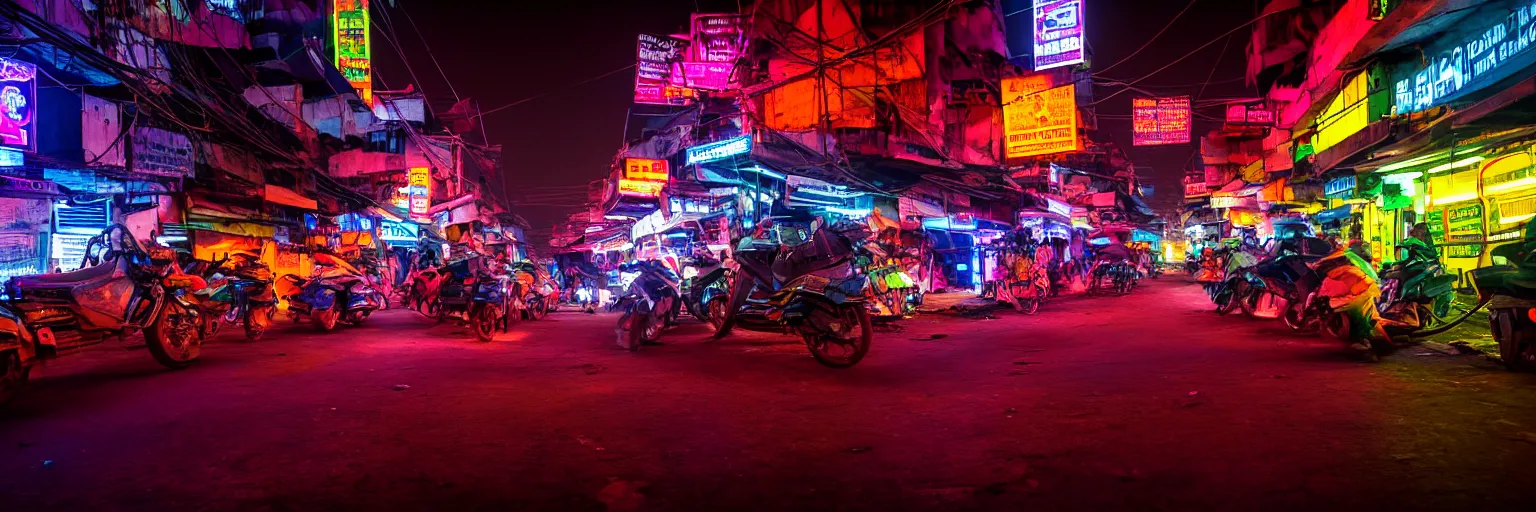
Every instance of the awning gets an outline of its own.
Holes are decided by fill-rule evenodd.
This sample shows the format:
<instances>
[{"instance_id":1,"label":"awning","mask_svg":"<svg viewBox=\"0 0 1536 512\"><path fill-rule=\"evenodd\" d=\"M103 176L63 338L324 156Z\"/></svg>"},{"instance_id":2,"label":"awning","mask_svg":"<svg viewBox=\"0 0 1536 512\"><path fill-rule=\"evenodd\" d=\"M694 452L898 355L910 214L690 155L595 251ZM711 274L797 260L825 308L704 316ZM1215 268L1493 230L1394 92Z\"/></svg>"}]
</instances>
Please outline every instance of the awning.
<instances>
[{"instance_id":1,"label":"awning","mask_svg":"<svg viewBox=\"0 0 1536 512\"><path fill-rule=\"evenodd\" d=\"M1346 204L1336 208L1324 210L1315 215L1314 219L1320 224L1339 222L1349 218L1352 213L1354 204Z\"/></svg>"},{"instance_id":2,"label":"awning","mask_svg":"<svg viewBox=\"0 0 1536 512\"><path fill-rule=\"evenodd\" d=\"M680 213L672 215L669 219L663 219L660 210L640 219L632 226L631 235L633 240L638 240L646 236L665 233L686 223L699 221L707 217L723 214L722 212L708 214L694 213Z\"/></svg>"},{"instance_id":3,"label":"awning","mask_svg":"<svg viewBox=\"0 0 1536 512\"><path fill-rule=\"evenodd\" d=\"M313 211L318 209L318 204L316 200L304 196L290 189L276 185L266 184L264 197L267 202Z\"/></svg>"},{"instance_id":4,"label":"awning","mask_svg":"<svg viewBox=\"0 0 1536 512\"><path fill-rule=\"evenodd\" d=\"M464 195L448 201L431 206L428 212L428 216L435 216L441 212L453 209L468 203L472 203L476 198L472 195Z\"/></svg>"}]
</instances>

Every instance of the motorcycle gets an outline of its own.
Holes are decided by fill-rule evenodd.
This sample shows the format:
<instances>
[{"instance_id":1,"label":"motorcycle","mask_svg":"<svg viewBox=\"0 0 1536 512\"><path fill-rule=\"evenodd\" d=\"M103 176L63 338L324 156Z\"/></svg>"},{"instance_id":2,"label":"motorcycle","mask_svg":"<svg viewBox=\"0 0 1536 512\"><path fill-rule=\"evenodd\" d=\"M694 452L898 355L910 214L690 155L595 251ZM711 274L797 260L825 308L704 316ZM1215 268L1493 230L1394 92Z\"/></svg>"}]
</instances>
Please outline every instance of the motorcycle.
<instances>
[{"instance_id":1,"label":"motorcycle","mask_svg":"<svg viewBox=\"0 0 1536 512\"><path fill-rule=\"evenodd\" d=\"M716 333L717 339L726 336L738 325L747 330L766 332L800 333L814 358L822 365L835 368L848 368L860 362L871 346L873 329L867 305L867 278L858 273L854 263L854 242L868 237L868 228L854 223L842 223L833 227L820 227L807 237L805 228L780 224L772 239L756 236L742 239L734 255L741 269L731 292L726 317ZM765 232L773 218L768 218L758 232Z\"/></svg>"},{"instance_id":2,"label":"motorcycle","mask_svg":"<svg viewBox=\"0 0 1536 512\"><path fill-rule=\"evenodd\" d=\"M1382 293L1378 303L1378 308L1384 317L1392 320L1388 330L1408 334L1417 330L1437 327L1446 323L1451 316L1455 292L1454 287L1457 277L1446 273L1438 261L1402 262L1385 266L1381 272L1382 279L1380 285Z\"/></svg>"},{"instance_id":3,"label":"motorcycle","mask_svg":"<svg viewBox=\"0 0 1536 512\"><path fill-rule=\"evenodd\" d=\"M202 273L208 285L192 292L192 300L204 312L202 334L205 339L215 335L222 324L241 324L247 341L256 341L263 337L273 320L277 309L277 303L271 271L256 255L244 252L237 252L229 255L227 259L208 266Z\"/></svg>"},{"instance_id":4,"label":"motorcycle","mask_svg":"<svg viewBox=\"0 0 1536 512\"><path fill-rule=\"evenodd\" d=\"M366 282L371 289L378 291L383 299L383 304L380 309L388 309L388 299L394 292L394 286L389 267L373 256L362 256L348 263L361 272Z\"/></svg>"},{"instance_id":5,"label":"motorcycle","mask_svg":"<svg viewBox=\"0 0 1536 512\"><path fill-rule=\"evenodd\" d=\"M1380 293L1377 275L1368 263L1350 250L1341 249L1308 265L1320 279L1318 283L1296 307L1300 308L1299 317L1295 323L1287 316L1286 323L1296 330L1318 329L1325 337L1342 341L1367 358L1375 359L1372 349L1387 349L1390 342L1375 302Z\"/></svg>"},{"instance_id":6,"label":"motorcycle","mask_svg":"<svg viewBox=\"0 0 1536 512\"><path fill-rule=\"evenodd\" d=\"M6 299L0 302L0 379L0 406L11 400L26 382L31 367L40 361L61 357L112 338L122 339L143 331L149 353L159 364L176 370L193 364L200 355L200 312L170 298L179 291L194 285L189 279L170 276L169 269L176 257L170 248L145 248L121 225L116 223L88 241L83 268L73 272L14 277L5 284Z\"/></svg>"},{"instance_id":7,"label":"motorcycle","mask_svg":"<svg viewBox=\"0 0 1536 512\"><path fill-rule=\"evenodd\" d=\"M656 343L665 328L675 323L681 304L682 296L677 275L660 262L655 260L622 265L620 269L622 291L618 296L613 306L614 310L623 312L617 323L617 342L620 347L632 351L637 351L642 344Z\"/></svg>"},{"instance_id":8,"label":"motorcycle","mask_svg":"<svg viewBox=\"0 0 1536 512\"><path fill-rule=\"evenodd\" d=\"M1536 371L1536 221L1526 223L1523 241L1502 245L1492 249L1491 254L1498 264L1471 271L1472 280L1480 296L1478 307L1488 306L1491 335L1499 345L1500 359L1509 370L1525 372Z\"/></svg>"},{"instance_id":9,"label":"motorcycle","mask_svg":"<svg viewBox=\"0 0 1536 512\"><path fill-rule=\"evenodd\" d=\"M382 294L369 286L362 272L342 259L323 252L314 254L314 270L310 278L301 278L291 274L283 276L284 281L289 283L298 291L287 296L289 316L296 322L307 315L316 327L323 332L333 330L340 320L358 327L374 312L384 308L385 300Z\"/></svg>"},{"instance_id":10,"label":"motorcycle","mask_svg":"<svg viewBox=\"0 0 1536 512\"><path fill-rule=\"evenodd\" d=\"M528 261L519 261L510 266L513 275L523 293L522 302L525 306L522 315L529 320L539 320L544 318L555 308L559 295L559 288L549 274L538 265Z\"/></svg>"},{"instance_id":11,"label":"motorcycle","mask_svg":"<svg viewBox=\"0 0 1536 512\"><path fill-rule=\"evenodd\" d=\"M409 277L409 282L402 300L403 305L429 317L436 317L440 305L437 301L443 278L442 268L427 267L414 270Z\"/></svg>"},{"instance_id":12,"label":"motorcycle","mask_svg":"<svg viewBox=\"0 0 1536 512\"><path fill-rule=\"evenodd\" d=\"M682 287L685 305L688 312L700 321L708 324L717 331L725 317L729 302L731 271L717 260L711 258L701 262L700 273L684 280Z\"/></svg>"},{"instance_id":13,"label":"motorcycle","mask_svg":"<svg viewBox=\"0 0 1536 512\"><path fill-rule=\"evenodd\" d=\"M870 297L868 302L872 314L884 319L899 319L915 313L918 305L918 297L917 282L903 268L898 259L890 257L889 253L870 240L856 245L857 265L861 272L868 277Z\"/></svg>"},{"instance_id":14,"label":"motorcycle","mask_svg":"<svg viewBox=\"0 0 1536 512\"><path fill-rule=\"evenodd\" d=\"M518 299L520 288L510 276L496 274L482 267L482 256L475 255L443 266L443 281L440 287L438 299L439 306L437 318L440 323L450 318L469 325L476 338L483 342L493 341L496 329L508 332L512 323L521 319L522 311Z\"/></svg>"},{"instance_id":15,"label":"motorcycle","mask_svg":"<svg viewBox=\"0 0 1536 512\"><path fill-rule=\"evenodd\" d=\"M1016 311L1026 314L1035 314L1049 295L1051 286L1048 272L1031 260L1022 258L1017 260L1013 268L1008 269L1008 275L1006 283L998 288L999 300L1011 304Z\"/></svg>"}]
</instances>

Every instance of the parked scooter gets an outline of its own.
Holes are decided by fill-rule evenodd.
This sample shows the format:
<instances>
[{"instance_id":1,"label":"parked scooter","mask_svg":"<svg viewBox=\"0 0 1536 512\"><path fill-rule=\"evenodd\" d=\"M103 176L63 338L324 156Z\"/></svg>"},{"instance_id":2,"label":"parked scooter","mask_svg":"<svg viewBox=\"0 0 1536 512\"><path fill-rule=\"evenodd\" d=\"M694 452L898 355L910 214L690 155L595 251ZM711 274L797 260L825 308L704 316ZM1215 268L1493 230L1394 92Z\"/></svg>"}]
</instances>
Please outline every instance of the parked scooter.
<instances>
[{"instance_id":1,"label":"parked scooter","mask_svg":"<svg viewBox=\"0 0 1536 512\"><path fill-rule=\"evenodd\" d=\"M651 260L621 266L620 270L622 291L616 299L613 309L623 313L616 325L617 342L620 347L632 351L638 350L641 345L657 343L664 329L676 322L681 306L682 296L677 275L659 261Z\"/></svg>"},{"instance_id":2,"label":"parked scooter","mask_svg":"<svg viewBox=\"0 0 1536 512\"><path fill-rule=\"evenodd\" d=\"M406 291L402 298L403 305L427 316L436 318L439 307L438 298L443 278L443 272L441 268L435 267L416 268L410 275Z\"/></svg>"},{"instance_id":3,"label":"parked scooter","mask_svg":"<svg viewBox=\"0 0 1536 512\"><path fill-rule=\"evenodd\" d=\"M1497 247L1490 252L1497 265L1473 270L1471 276L1480 297L1479 307L1488 305L1491 333L1499 345L1500 359L1511 371L1536 372L1536 220L1526 223L1523 240Z\"/></svg>"},{"instance_id":4,"label":"parked scooter","mask_svg":"<svg viewBox=\"0 0 1536 512\"><path fill-rule=\"evenodd\" d=\"M741 269L732 291L727 316L715 337L723 337L738 325L751 331L797 333L803 337L813 357L827 367L844 368L857 364L868 352L873 336L873 328L865 301L867 281L854 267L854 242L868 237L868 227L854 223L841 223L837 226L816 228L812 234L800 226L784 224L769 232L771 217L760 226L758 235L741 241L734 256ZM801 240L805 243L781 243Z\"/></svg>"},{"instance_id":5,"label":"parked scooter","mask_svg":"<svg viewBox=\"0 0 1536 512\"><path fill-rule=\"evenodd\" d=\"M730 281L732 273L720 260L712 257L695 259L695 268L698 274L684 280L681 286L687 311L698 320L709 324L712 328L717 330L723 322L729 305Z\"/></svg>"},{"instance_id":6,"label":"parked scooter","mask_svg":"<svg viewBox=\"0 0 1536 512\"><path fill-rule=\"evenodd\" d=\"M225 323L242 325L247 341L259 340L271 325L277 309L277 303L272 274L267 265L261 262L259 256L248 252L235 252L200 273L209 285L192 292L186 303L190 305L194 304L204 312L202 333L205 339L215 335L221 325ZM177 296L185 298L185 293Z\"/></svg>"},{"instance_id":7,"label":"parked scooter","mask_svg":"<svg viewBox=\"0 0 1536 512\"><path fill-rule=\"evenodd\" d=\"M310 278L306 279L291 274L283 276L284 280L292 284L298 292L287 295L289 316L296 322L307 315L320 331L331 331L340 320L353 325L360 325L374 312L384 308L385 302L383 295L369 286L362 272L347 262L328 253L320 252L314 254L314 270Z\"/></svg>"},{"instance_id":8,"label":"parked scooter","mask_svg":"<svg viewBox=\"0 0 1536 512\"><path fill-rule=\"evenodd\" d=\"M1376 306L1376 300L1380 293L1377 275L1369 263L1350 249L1341 248L1309 265L1320 278L1320 283L1299 305L1302 309L1300 323L1304 326L1314 321L1324 336L1344 342L1361 355L1371 359L1375 358L1372 348L1390 348L1390 340Z\"/></svg>"},{"instance_id":9,"label":"parked scooter","mask_svg":"<svg viewBox=\"0 0 1536 512\"><path fill-rule=\"evenodd\" d=\"M440 306L437 317L439 322L452 319L469 325L477 339L483 342L493 341L496 330L509 332L511 324L521 320L522 312L518 298L520 288L511 276L496 273L485 267L484 256L474 255L445 265L442 270L443 276L438 299Z\"/></svg>"},{"instance_id":10,"label":"parked scooter","mask_svg":"<svg viewBox=\"0 0 1536 512\"><path fill-rule=\"evenodd\" d=\"M556 306L560 292L559 288L547 271L540 266L532 262L524 260L513 263L510 267L513 276L523 294L521 299L524 306L522 316L529 320L539 320L545 318Z\"/></svg>"},{"instance_id":11,"label":"parked scooter","mask_svg":"<svg viewBox=\"0 0 1536 512\"><path fill-rule=\"evenodd\" d=\"M14 277L5 284L6 299L0 302L0 406L11 400L25 383L31 368L39 362L73 353L111 338L123 339L143 330L150 355L162 365L178 370L195 362L200 354L199 313L168 298L179 289L193 284L187 279L168 279L168 268L175 262L174 252L167 248L147 248L138 242L124 225L115 224L87 242L85 266L74 272Z\"/></svg>"}]
</instances>

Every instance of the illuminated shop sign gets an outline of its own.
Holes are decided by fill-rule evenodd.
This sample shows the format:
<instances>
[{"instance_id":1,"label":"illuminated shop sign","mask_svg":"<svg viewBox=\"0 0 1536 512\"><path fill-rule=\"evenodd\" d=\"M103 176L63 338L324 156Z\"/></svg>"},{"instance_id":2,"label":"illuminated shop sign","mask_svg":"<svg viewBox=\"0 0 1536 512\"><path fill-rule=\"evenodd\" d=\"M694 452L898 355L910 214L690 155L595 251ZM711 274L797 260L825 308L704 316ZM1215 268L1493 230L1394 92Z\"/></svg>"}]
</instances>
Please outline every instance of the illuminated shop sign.
<instances>
[{"instance_id":1,"label":"illuminated shop sign","mask_svg":"<svg viewBox=\"0 0 1536 512\"><path fill-rule=\"evenodd\" d=\"M373 106L372 88L370 25L368 0L333 0L332 19L332 33L336 59L335 64L343 76L357 91L361 99L369 105Z\"/></svg>"},{"instance_id":2,"label":"illuminated shop sign","mask_svg":"<svg viewBox=\"0 0 1536 512\"><path fill-rule=\"evenodd\" d=\"M1352 195L1356 188L1356 176L1347 176L1345 177L1336 178L1325 183L1325 195L1329 197L1335 197L1343 195Z\"/></svg>"},{"instance_id":3,"label":"illuminated shop sign","mask_svg":"<svg viewBox=\"0 0 1536 512\"><path fill-rule=\"evenodd\" d=\"M1067 203L1053 199L1045 198L1047 207L1047 211L1066 217L1070 217L1072 213L1072 207Z\"/></svg>"},{"instance_id":4,"label":"illuminated shop sign","mask_svg":"<svg viewBox=\"0 0 1536 512\"><path fill-rule=\"evenodd\" d=\"M414 223L385 221L381 223L380 235L380 239L387 241L413 241L417 240L420 227Z\"/></svg>"},{"instance_id":5,"label":"illuminated shop sign","mask_svg":"<svg viewBox=\"0 0 1536 512\"><path fill-rule=\"evenodd\" d=\"M1536 38L1536 3L1525 2L1514 10L1501 22L1476 33L1463 36L1455 45L1429 57L1427 66L1394 83L1394 95L1399 112L1416 112L1439 105L1448 98L1492 83L1509 74L1502 71L1520 69L1531 60L1528 50ZM1515 59L1522 62L1510 66Z\"/></svg>"},{"instance_id":6,"label":"illuminated shop sign","mask_svg":"<svg viewBox=\"0 0 1536 512\"><path fill-rule=\"evenodd\" d=\"M1257 208L1257 198L1254 196L1232 196L1214 196L1210 198L1210 207L1215 208Z\"/></svg>"},{"instance_id":7,"label":"illuminated shop sign","mask_svg":"<svg viewBox=\"0 0 1536 512\"><path fill-rule=\"evenodd\" d=\"M428 214L431 206L431 195L432 181L430 167L411 167L408 172L409 213L413 216L424 216Z\"/></svg>"},{"instance_id":8,"label":"illuminated shop sign","mask_svg":"<svg viewBox=\"0 0 1536 512\"><path fill-rule=\"evenodd\" d=\"M1005 152L1007 159L1076 151L1082 150L1082 145L1077 133L1078 123L1075 85L1066 85L1027 95L1004 105Z\"/></svg>"},{"instance_id":9,"label":"illuminated shop sign","mask_svg":"<svg viewBox=\"0 0 1536 512\"><path fill-rule=\"evenodd\" d=\"M667 161L658 159L626 158L623 177L630 180L659 181L663 182L668 181L670 175Z\"/></svg>"},{"instance_id":10,"label":"illuminated shop sign","mask_svg":"<svg viewBox=\"0 0 1536 512\"><path fill-rule=\"evenodd\" d=\"M36 128L34 121L36 106L36 84L37 68L32 64L13 59L0 57L0 146L28 151L36 150Z\"/></svg>"},{"instance_id":11,"label":"illuminated shop sign","mask_svg":"<svg viewBox=\"0 0 1536 512\"><path fill-rule=\"evenodd\" d=\"M1274 126L1274 112L1261 105L1236 104L1227 106L1225 122L1232 125Z\"/></svg>"},{"instance_id":12,"label":"illuminated shop sign","mask_svg":"<svg viewBox=\"0 0 1536 512\"><path fill-rule=\"evenodd\" d=\"M686 161L689 165L719 160L737 155L748 153L752 148L752 141L750 136L745 135L722 141L689 148L686 152Z\"/></svg>"},{"instance_id":13,"label":"illuminated shop sign","mask_svg":"<svg viewBox=\"0 0 1536 512\"><path fill-rule=\"evenodd\" d=\"M651 198L656 198L660 196L665 183L650 181L623 179L618 180L618 194L625 196Z\"/></svg>"},{"instance_id":14,"label":"illuminated shop sign","mask_svg":"<svg viewBox=\"0 0 1536 512\"><path fill-rule=\"evenodd\" d=\"M1177 97L1133 98L1133 146L1165 145L1190 143L1191 138L1191 102L1189 96L1175 96Z\"/></svg>"},{"instance_id":15,"label":"illuminated shop sign","mask_svg":"<svg viewBox=\"0 0 1536 512\"><path fill-rule=\"evenodd\" d=\"M1033 69L1040 70L1079 64L1085 62L1084 47L1084 22L1082 0L1034 0L1034 42Z\"/></svg>"},{"instance_id":16,"label":"illuminated shop sign","mask_svg":"<svg viewBox=\"0 0 1536 512\"><path fill-rule=\"evenodd\" d=\"M694 90L684 87L686 80L682 66L688 45L688 41L670 37L647 34L639 34L637 42L637 58L634 102L645 104L684 105L695 95Z\"/></svg>"}]
</instances>

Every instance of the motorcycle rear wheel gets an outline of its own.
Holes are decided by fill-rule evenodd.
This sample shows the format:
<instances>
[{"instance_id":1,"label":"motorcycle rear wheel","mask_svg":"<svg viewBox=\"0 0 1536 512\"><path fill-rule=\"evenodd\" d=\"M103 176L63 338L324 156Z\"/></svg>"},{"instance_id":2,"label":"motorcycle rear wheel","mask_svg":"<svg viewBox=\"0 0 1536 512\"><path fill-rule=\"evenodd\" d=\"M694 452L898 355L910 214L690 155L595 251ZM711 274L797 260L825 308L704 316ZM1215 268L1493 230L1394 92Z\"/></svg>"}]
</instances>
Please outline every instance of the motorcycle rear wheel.
<instances>
[{"instance_id":1,"label":"motorcycle rear wheel","mask_svg":"<svg viewBox=\"0 0 1536 512\"><path fill-rule=\"evenodd\" d=\"M173 369L182 369L194 363L200 355L201 338L199 332L199 323L196 313L186 309L174 302L168 302L161 310L157 318L144 331L148 350L154 359L163 366Z\"/></svg>"},{"instance_id":2,"label":"motorcycle rear wheel","mask_svg":"<svg viewBox=\"0 0 1536 512\"><path fill-rule=\"evenodd\" d=\"M11 350L0 353L0 375L0 406L4 406L12 400L25 385L29 375L30 367L22 363L18 351Z\"/></svg>"},{"instance_id":3,"label":"motorcycle rear wheel","mask_svg":"<svg viewBox=\"0 0 1536 512\"><path fill-rule=\"evenodd\" d=\"M809 350L818 363L831 368L849 368L859 363L869 350L873 335L872 322L866 307L859 303L836 305L832 311L818 309L812 312L806 326L802 327L802 334ZM828 324L846 332L837 334L824 332L815 327L815 319L817 315L836 316L828 320ZM834 346L841 347L840 354L833 354L830 349Z\"/></svg>"}]
</instances>

